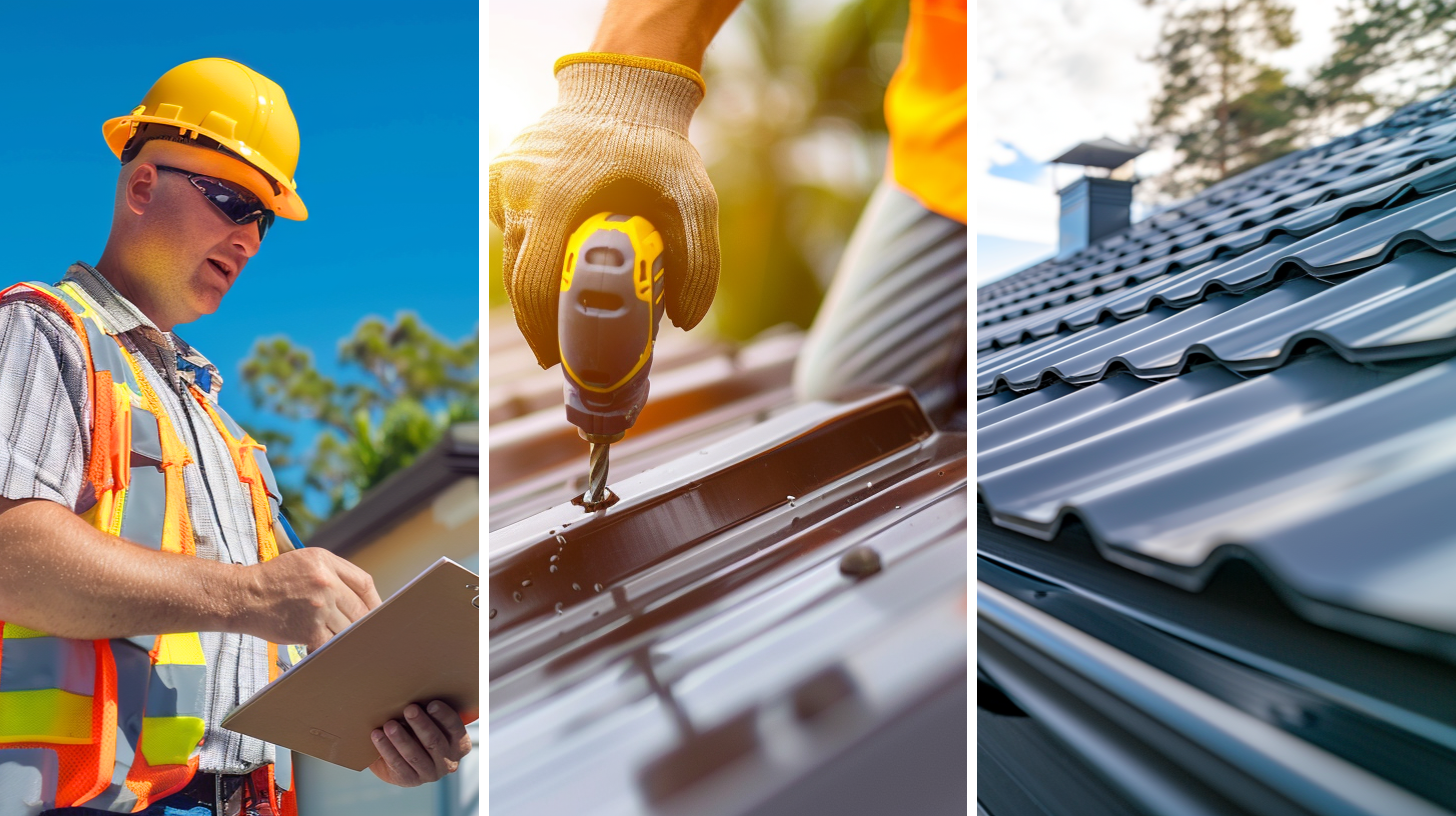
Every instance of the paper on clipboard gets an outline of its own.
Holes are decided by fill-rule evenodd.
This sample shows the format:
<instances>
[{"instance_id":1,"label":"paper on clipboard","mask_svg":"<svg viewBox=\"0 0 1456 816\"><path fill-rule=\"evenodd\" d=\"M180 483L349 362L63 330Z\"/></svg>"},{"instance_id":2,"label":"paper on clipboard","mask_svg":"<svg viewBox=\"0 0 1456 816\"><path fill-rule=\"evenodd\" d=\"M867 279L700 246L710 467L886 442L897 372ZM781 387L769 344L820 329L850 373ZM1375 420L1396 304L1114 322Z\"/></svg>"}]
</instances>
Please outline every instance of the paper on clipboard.
<instances>
[{"instance_id":1,"label":"paper on clipboard","mask_svg":"<svg viewBox=\"0 0 1456 816\"><path fill-rule=\"evenodd\" d=\"M221 726L360 772L379 756L370 739L370 732L392 718L403 722L403 710L411 703L425 704L437 698L451 704L468 723L479 715L479 576L447 558L442 558L391 597L304 658L227 715Z\"/></svg>"}]
</instances>

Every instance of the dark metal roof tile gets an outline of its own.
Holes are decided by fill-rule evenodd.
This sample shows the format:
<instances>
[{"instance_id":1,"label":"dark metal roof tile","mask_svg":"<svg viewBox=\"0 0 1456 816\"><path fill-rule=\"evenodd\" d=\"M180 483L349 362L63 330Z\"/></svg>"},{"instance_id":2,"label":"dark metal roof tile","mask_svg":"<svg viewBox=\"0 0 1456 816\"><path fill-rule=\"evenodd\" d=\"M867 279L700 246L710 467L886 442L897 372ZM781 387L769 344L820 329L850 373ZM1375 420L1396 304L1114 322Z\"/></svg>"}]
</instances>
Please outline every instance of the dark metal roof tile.
<instances>
[{"instance_id":1,"label":"dark metal roof tile","mask_svg":"<svg viewBox=\"0 0 1456 816\"><path fill-rule=\"evenodd\" d=\"M1329 346L1351 361L1371 361L1456 353L1456 258L1427 250L1405 254L1368 272L1335 285L1307 277L1296 278L1262 294L1235 296L1220 293L1180 312L1161 306L1123 323L1102 323L1086 331L1068 332L978 357L977 393L989 394L1001 388L1025 391L1053 378L1080 384L1097 380L1118 364L1141 377L1155 378L1176 375L1198 354L1241 370L1260 370L1278 366L1302 343L1313 340Z\"/></svg>"},{"instance_id":2,"label":"dark metal roof tile","mask_svg":"<svg viewBox=\"0 0 1456 816\"><path fill-rule=\"evenodd\" d=\"M978 489L997 524L1042 538L1051 538L1067 513L1075 513L1087 526L1107 558L1189 589L1200 587L1223 558L1251 558L1316 619L1370 637L1456 659L1456 595L1434 589L1456 561L1451 544L1456 536L1444 498L1456 485L1456 448L1448 443L1456 431L1450 408L1456 401L1456 363L1371 369L1347 363L1332 355L1317 355L1243 381L1222 367L1203 368L1161 384L1137 389L1120 376L1039 404L1009 420L1012 427L984 426L978 461Z\"/></svg>"}]
</instances>

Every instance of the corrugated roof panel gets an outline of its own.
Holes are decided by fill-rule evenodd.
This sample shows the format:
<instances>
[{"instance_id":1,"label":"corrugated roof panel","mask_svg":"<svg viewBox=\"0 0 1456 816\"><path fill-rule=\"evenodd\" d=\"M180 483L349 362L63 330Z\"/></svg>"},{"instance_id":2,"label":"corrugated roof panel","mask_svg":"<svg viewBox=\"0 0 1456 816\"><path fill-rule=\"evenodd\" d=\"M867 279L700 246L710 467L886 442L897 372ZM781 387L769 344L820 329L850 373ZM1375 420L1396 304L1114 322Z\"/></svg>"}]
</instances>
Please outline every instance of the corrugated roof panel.
<instances>
[{"instance_id":1,"label":"corrugated roof panel","mask_svg":"<svg viewBox=\"0 0 1456 816\"><path fill-rule=\"evenodd\" d=\"M1103 558L1186 589L1199 590L1230 558L1250 562L1290 606L1309 621L1456 663L1456 594L1446 589L1456 571L1456 523L1445 510L1456 481L1456 255L1456 93L1449 93L1353 135L1275 162L1219 184L1078 255L1029 268L978 293L978 495L994 524L1049 541L1070 517L1084 525Z\"/></svg>"},{"instance_id":2,"label":"corrugated roof panel","mask_svg":"<svg viewBox=\"0 0 1456 816\"><path fill-rule=\"evenodd\" d=\"M492 809L503 813L658 812L737 814L814 785L812 770L835 767L848 752L884 744L883 731L896 723L917 722L910 745L955 762L965 730L935 702L965 686L966 472L965 436L935 432L907 391L889 388L839 403L810 403L752 419L752 424L714 442L689 433L668 442L657 430L656 466L611 483L622 500L590 515L572 504L555 505L492 533L490 563ZM840 566L846 552L866 546L878 553L879 571L866 581ZM939 784L916 788L942 797L949 788Z\"/></svg>"},{"instance_id":3,"label":"corrugated roof panel","mask_svg":"<svg viewBox=\"0 0 1456 816\"><path fill-rule=\"evenodd\" d=\"M491 327L491 359L503 358L502 399L492 401L490 514L491 798L492 812L521 814L607 812L740 814L756 808L804 813L803 801L826 807L865 787L856 770L867 755L895 773L874 791L915 812L939 812L944 801L965 804L967 455L965 434L937 433L907 391L866 392L837 403L794 404L789 384L803 335L779 332L738 348L677 335L693 347L676 366L669 354L655 358L649 405L628 437L613 445L609 485L620 501L592 514L571 503L586 475L587 448L563 417L559 371L539 372L519 336ZM920 774L937 769L938 781L927 786Z\"/></svg>"},{"instance_id":4,"label":"corrugated roof panel","mask_svg":"<svg viewBox=\"0 0 1456 816\"><path fill-rule=\"evenodd\" d=\"M1149 379L1175 375L1199 356L1218 360L1237 370L1251 371L1277 367L1302 343L1313 340L1334 347L1345 359L1360 362L1456 353L1456 258L1429 251L1412 252L1336 286L1311 278L1296 278L1259 295L1216 295L1181 312L1162 306L1123 323L1109 323L1015 347L978 359L977 392L986 393L1005 387L1025 391L1050 378L1076 383L1094 382L1120 366Z\"/></svg>"},{"instance_id":5,"label":"corrugated roof panel","mask_svg":"<svg viewBox=\"0 0 1456 816\"><path fill-rule=\"evenodd\" d=\"M1375 264L1397 243L1411 239L1436 248L1447 248L1456 231L1448 217L1456 191L1447 191L1413 201L1399 202L1399 196L1388 197L1394 204L1382 209L1356 211L1362 204L1341 199L1304 211L1298 211L1271 222L1216 240L1207 240L1172 254L1129 267L1109 264L1066 275L1045 294L998 307L984 303L978 314L978 325L987 326L1032 313L1070 298L1075 300L1132 285L1217 258L1221 254L1244 255L1281 233L1302 238L1282 254L1266 253L1275 265L1292 262L1311 274L1331 275L1356 271ZM1456 182L1456 160L1443 170L1443 183ZM1205 276L1200 285L1211 279Z\"/></svg>"},{"instance_id":6,"label":"corrugated roof panel","mask_svg":"<svg viewBox=\"0 0 1456 816\"><path fill-rule=\"evenodd\" d=\"M1077 513L1112 560L1191 589L1199 587L1224 557L1252 558L1286 590L1334 610L1323 615L1333 621L1340 609L1410 625L1398 626L1365 619L1358 624L1364 633L1456 659L1456 594L1443 589L1456 563L1456 528L1443 499L1456 484L1456 363L1372 370L1325 355L1310 356L1245 381L1222 367L1210 366L1157 385L1139 383L1124 375L1055 398L998 423L991 420L1015 401L983 414L977 487L997 524L1042 538L1051 539L1066 513Z\"/></svg>"}]
</instances>

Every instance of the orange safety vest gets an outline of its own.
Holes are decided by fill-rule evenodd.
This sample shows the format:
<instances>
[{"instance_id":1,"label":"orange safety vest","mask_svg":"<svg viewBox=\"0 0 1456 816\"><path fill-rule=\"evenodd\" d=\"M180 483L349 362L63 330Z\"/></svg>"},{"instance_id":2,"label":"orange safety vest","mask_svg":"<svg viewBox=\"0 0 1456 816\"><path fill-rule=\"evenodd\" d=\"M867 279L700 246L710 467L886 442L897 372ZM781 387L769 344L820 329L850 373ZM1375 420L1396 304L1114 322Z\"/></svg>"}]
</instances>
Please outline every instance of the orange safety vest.
<instances>
[{"instance_id":1,"label":"orange safety vest","mask_svg":"<svg viewBox=\"0 0 1456 816\"><path fill-rule=\"evenodd\" d=\"M18 795L42 809L80 805L115 812L135 812L185 787L197 771L204 728L205 662L198 633L178 633L89 641L57 637L6 622L0 640L0 764L9 765L8 778L25 778L24 791L0 790L0 799ZM193 460L135 360L113 333L107 331L78 287L64 281L57 286L25 282L0 291L0 304L21 298L53 310L70 324L85 351L91 410L91 448L85 476L95 491L96 503L81 516L101 531L156 551L195 555L195 542L185 498L183 466ZM278 556L279 492L262 448L193 385L188 393L202 405L229 447L240 480L247 485L252 501L260 562ZM279 780L270 795L280 816L297 816L291 778ZM297 651L269 644L270 679L294 661Z\"/></svg>"},{"instance_id":2,"label":"orange safety vest","mask_svg":"<svg viewBox=\"0 0 1456 816\"><path fill-rule=\"evenodd\" d=\"M967 224L967 43L967 0L911 0L902 59L886 90L885 116L889 133L889 169L896 184L934 212Z\"/></svg>"}]
</instances>

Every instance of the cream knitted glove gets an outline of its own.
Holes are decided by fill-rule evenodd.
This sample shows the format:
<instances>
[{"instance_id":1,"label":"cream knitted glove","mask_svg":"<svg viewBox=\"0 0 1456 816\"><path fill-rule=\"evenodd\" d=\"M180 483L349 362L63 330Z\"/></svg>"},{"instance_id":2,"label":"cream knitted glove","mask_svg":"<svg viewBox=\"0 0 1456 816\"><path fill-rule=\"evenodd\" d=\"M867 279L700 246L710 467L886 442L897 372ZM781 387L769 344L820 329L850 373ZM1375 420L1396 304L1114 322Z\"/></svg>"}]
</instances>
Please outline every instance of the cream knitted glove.
<instances>
[{"instance_id":1,"label":"cream knitted glove","mask_svg":"<svg viewBox=\"0 0 1456 816\"><path fill-rule=\"evenodd\" d=\"M600 210L632 211L651 220L664 237L667 294L666 313L675 325L688 330L700 322L714 297L719 275L718 203L700 156L687 139L688 124L705 91L700 75L676 63L634 56L592 53L570 55L557 61L558 103L492 162L489 169L490 219L504 233L503 280L519 326L543 369L558 363L557 302L566 242L573 227Z\"/></svg>"}]
</instances>

